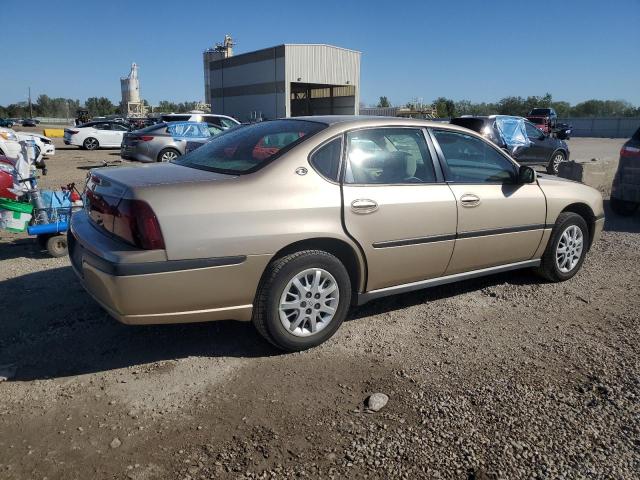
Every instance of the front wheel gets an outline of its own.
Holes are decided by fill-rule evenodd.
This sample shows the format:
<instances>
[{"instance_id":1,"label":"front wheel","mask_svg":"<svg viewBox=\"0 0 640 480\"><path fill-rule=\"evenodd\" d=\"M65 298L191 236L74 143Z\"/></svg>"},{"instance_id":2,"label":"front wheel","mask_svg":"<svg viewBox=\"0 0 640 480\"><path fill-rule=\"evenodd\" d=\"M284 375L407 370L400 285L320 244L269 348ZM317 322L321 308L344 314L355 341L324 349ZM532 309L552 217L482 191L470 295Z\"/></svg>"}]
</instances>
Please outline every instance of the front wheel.
<instances>
[{"instance_id":1,"label":"front wheel","mask_svg":"<svg viewBox=\"0 0 640 480\"><path fill-rule=\"evenodd\" d=\"M554 153L547 167L547 173L553 175L557 175L559 171L559 165L567 159L564 153L560 151Z\"/></svg>"},{"instance_id":2,"label":"front wheel","mask_svg":"<svg viewBox=\"0 0 640 480\"><path fill-rule=\"evenodd\" d=\"M263 337L278 348L288 351L300 351L319 345L330 338L337 330L347 315L351 299L351 282L346 268L336 257L326 252L317 250L307 250L288 255L276 260L268 267L257 293L253 315L253 323Z\"/></svg>"},{"instance_id":3,"label":"front wheel","mask_svg":"<svg viewBox=\"0 0 640 480\"><path fill-rule=\"evenodd\" d=\"M537 269L537 273L552 282L558 282L570 279L579 271L583 263L590 241L589 232L585 219L578 214L570 212L564 212L559 215L553 228L549 242L541 260L541 264Z\"/></svg>"},{"instance_id":4,"label":"front wheel","mask_svg":"<svg viewBox=\"0 0 640 480\"><path fill-rule=\"evenodd\" d=\"M612 197L610 200L610 205L612 210L617 214L623 216L630 216L634 214L640 205L640 204L634 202L626 201L618 199Z\"/></svg>"}]
</instances>

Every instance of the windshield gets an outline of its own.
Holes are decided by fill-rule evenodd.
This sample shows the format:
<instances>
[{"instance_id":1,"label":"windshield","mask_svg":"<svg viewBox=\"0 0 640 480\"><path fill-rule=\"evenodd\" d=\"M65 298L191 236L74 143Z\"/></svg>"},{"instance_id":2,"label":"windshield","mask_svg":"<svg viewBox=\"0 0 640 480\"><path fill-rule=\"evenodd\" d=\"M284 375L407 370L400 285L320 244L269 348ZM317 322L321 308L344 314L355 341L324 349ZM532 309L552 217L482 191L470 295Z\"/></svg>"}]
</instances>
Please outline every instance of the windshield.
<instances>
[{"instance_id":1,"label":"windshield","mask_svg":"<svg viewBox=\"0 0 640 480\"><path fill-rule=\"evenodd\" d=\"M535 116L545 116L550 114L550 110L545 108L538 108L531 110L530 115Z\"/></svg>"},{"instance_id":2,"label":"windshield","mask_svg":"<svg viewBox=\"0 0 640 480\"><path fill-rule=\"evenodd\" d=\"M175 160L174 163L185 166L218 172L235 174L250 173L259 169L274 159L280 154L303 141L303 138L314 134L325 128L326 124L311 121L295 120L274 120L230 129L196 150Z\"/></svg>"}]
</instances>

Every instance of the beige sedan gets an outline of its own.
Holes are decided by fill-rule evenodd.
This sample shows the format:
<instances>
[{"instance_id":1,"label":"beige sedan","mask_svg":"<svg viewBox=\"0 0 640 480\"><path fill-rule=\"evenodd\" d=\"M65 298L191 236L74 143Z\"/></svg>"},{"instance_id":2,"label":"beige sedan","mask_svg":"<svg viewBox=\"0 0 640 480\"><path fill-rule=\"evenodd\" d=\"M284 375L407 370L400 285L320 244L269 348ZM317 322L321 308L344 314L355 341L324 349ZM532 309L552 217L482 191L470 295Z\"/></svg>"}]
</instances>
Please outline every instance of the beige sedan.
<instances>
[{"instance_id":1,"label":"beige sedan","mask_svg":"<svg viewBox=\"0 0 640 480\"><path fill-rule=\"evenodd\" d=\"M253 322L264 338L285 351L313 347L333 336L352 306L385 296L514 269L534 268L551 282L566 281L578 272L591 245L598 239L604 223L601 193L584 185L536 173L529 167L521 166L493 144L465 128L419 120L377 117L309 117L263 122L224 133L206 145L171 163L136 167L93 170L88 187L85 210L74 215L69 234L69 248L72 264L86 290L115 318L127 324L152 324L230 319Z\"/></svg>"}]
</instances>

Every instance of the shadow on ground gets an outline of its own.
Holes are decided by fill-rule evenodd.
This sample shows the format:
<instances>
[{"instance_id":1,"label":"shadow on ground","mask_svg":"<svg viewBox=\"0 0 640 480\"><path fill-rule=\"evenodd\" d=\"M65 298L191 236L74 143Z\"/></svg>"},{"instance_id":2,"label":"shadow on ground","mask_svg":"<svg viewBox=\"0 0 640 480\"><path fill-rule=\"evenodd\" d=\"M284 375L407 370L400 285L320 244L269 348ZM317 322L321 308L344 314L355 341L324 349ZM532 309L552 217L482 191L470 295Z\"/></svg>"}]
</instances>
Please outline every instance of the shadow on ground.
<instances>
[{"instance_id":1,"label":"shadow on ground","mask_svg":"<svg viewBox=\"0 0 640 480\"><path fill-rule=\"evenodd\" d=\"M18 369L14 380L23 381L92 373L160 361L184 358L190 356L215 357L263 357L277 355L281 353L263 340L248 322L223 321L210 323L148 326L125 326L110 318L83 290L69 266L22 275L0 283L0 311L5 312L4 319L0 324L0 364L16 364ZM525 271L498 275L378 300L352 310L349 321L366 321L366 317L508 282L516 284L539 282L538 278Z\"/></svg>"}]
</instances>

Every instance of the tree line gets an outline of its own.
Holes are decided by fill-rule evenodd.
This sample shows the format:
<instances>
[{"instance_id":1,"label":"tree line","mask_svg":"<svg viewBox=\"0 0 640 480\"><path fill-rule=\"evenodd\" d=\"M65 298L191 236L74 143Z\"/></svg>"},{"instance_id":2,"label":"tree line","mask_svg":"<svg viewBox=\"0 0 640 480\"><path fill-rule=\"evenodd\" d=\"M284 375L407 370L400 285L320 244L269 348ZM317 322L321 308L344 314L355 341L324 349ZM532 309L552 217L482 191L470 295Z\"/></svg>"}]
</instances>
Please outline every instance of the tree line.
<instances>
[{"instance_id":1,"label":"tree line","mask_svg":"<svg viewBox=\"0 0 640 480\"><path fill-rule=\"evenodd\" d=\"M42 93L32 104L31 109L34 117L75 118L78 109L87 109L90 117L123 114L119 104L115 104L105 97L90 97L83 103L76 99L58 97L54 99ZM5 106L0 106L0 118L30 118L30 110L28 102L18 102ZM165 100L159 102L158 106L153 107L153 111L169 113L184 113L195 109L198 102L182 102L178 103ZM145 105L149 105L148 101L142 100Z\"/></svg>"},{"instance_id":2,"label":"tree line","mask_svg":"<svg viewBox=\"0 0 640 480\"><path fill-rule=\"evenodd\" d=\"M555 101L550 93L543 96L530 96L526 97L516 96L505 97L494 103L474 102L467 100L454 101L445 97L438 97L433 102L433 106L437 111L439 117L453 117L465 115L490 115L495 114L525 116L534 108L554 108L560 118L575 117L629 117L640 116L640 107L636 107L629 102L621 100L602 100L592 99L573 105L565 101ZM379 98L378 107L389 107L391 105L386 95ZM412 107L414 103L410 102L405 107Z\"/></svg>"}]
</instances>

